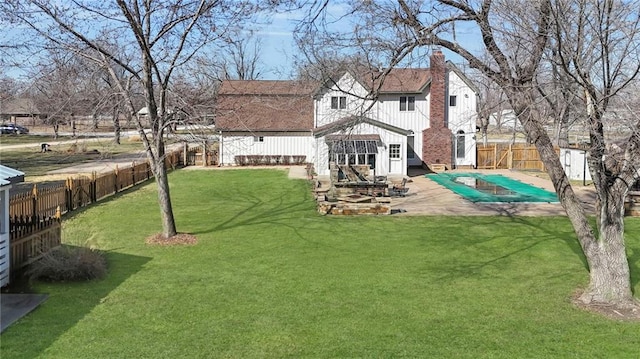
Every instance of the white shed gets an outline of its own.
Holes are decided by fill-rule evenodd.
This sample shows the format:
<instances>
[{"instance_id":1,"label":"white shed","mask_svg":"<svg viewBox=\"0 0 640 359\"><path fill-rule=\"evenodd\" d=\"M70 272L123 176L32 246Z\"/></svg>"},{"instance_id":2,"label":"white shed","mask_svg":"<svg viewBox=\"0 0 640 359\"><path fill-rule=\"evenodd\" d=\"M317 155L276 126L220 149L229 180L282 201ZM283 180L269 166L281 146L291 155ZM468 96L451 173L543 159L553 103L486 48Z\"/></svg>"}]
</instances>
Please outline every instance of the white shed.
<instances>
[{"instance_id":1,"label":"white shed","mask_svg":"<svg viewBox=\"0 0 640 359\"><path fill-rule=\"evenodd\" d=\"M560 151L560 159L566 174L570 180L577 180L590 181L592 180L589 168L588 167L586 159L587 154L584 150L561 148Z\"/></svg>"},{"instance_id":2,"label":"white shed","mask_svg":"<svg viewBox=\"0 0 640 359\"><path fill-rule=\"evenodd\" d=\"M24 173L2 165L0 165L0 287L7 285L9 283L10 275L10 249L9 216L9 191L13 183L23 182L24 178Z\"/></svg>"}]
</instances>

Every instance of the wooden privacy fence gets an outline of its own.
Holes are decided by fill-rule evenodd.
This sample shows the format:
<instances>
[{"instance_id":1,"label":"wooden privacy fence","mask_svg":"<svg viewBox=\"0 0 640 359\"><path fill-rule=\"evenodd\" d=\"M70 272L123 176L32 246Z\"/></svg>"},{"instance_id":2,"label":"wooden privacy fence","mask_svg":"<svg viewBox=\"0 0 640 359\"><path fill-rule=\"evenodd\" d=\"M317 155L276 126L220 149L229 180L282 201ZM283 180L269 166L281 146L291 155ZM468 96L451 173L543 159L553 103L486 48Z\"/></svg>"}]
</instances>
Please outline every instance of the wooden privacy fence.
<instances>
[{"instance_id":1,"label":"wooden privacy fence","mask_svg":"<svg viewBox=\"0 0 640 359\"><path fill-rule=\"evenodd\" d=\"M530 170L545 171L544 165L535 146L524 144L490 144L485 146L481 145L477 145L477 169L507 169ZM556 148L556 152L559 156L559 148Z\"/></svg>"},{"instance_id":2,"label":"wooden privacy fence","mask_svg":"<svg viewBox=\"0 0 640 359\"><path fill-rule=\"evenodd\" d=\"M11 196L9 206L10 218L25 217L38 217L45 218L55 216L58 209L61 215L112 195L146 181L153 177L149 163L133 163L131 167L121 169L117 168L107 173L93 174L89 177L69 178L64 182L46 187L35 185L32 191ZM182 150L167 154L167 168L174 168L180 164Z\"/></svg>"},{"instance_id":3,"label":"wooden privacy fence","mask_svg":"<svg viewBox=\"0 0 640 359\"><path fill-rule=\"evenodd\" d=\"M42 218L36 217L27 218L23 217L17 218L12 218L10 225L10 271L13 278L18 273L20 269L42 257L44 254L61 245L61 225L59 217Z\"/></svg>"},{"instance_id":4,"label":"wooden privacy fence","mask_svg":"<svg viewBox=\"0 0 640 359\"><path fill-rule=\"evenodd\" d=\"M11 272L14 276L17 270L36 260L52 249L60 245L61 241L61 232L60 219L61 215L95 202L146 181L153 177L149 163L145 162L140 164L133 163L131 167L115 170L107 173L93 174L89 177L70 178L58 184L43 186L34 185L32 191L12 195L9 202L11 262ZM168 153L165 157L165 163L168 169L174 169L181 164L183 149Z\"/></svg>"}]
</instances>

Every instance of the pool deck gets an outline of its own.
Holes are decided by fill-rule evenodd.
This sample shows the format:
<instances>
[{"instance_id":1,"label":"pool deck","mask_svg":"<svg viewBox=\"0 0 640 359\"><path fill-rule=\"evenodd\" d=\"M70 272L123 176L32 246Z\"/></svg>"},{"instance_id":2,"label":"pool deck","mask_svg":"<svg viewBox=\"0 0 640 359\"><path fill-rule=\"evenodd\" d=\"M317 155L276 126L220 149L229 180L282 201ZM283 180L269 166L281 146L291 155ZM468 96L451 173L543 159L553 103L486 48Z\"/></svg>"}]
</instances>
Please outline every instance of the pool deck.
<instances>
[{"instance_id":1,"label":"pool deck","mask_svg":"<svg viewBox=\"0 0 640 359\"><path fill-rule=\"evenodd\" d=\"M410 180L406 185L409 189L406 197L393 197L391 204L394 216L429 215L462 216L566 216L565 211L559 203L473 203L456 194L448 189L425 177L426 172L421 169L410 169L408 176ZM554 192L553 186L550 180L536 176L535 172L529 173L507 170L462 170L449 172L469 172L489 174L501 174L528 184ZM593 186L578 186L573 187L588 213L594 214L595 193ZM307 179L304 166L272 166L270 167L248 167L252 168L263 168L287 170L289 178L296 179ZM329 180L327 176L315 179L327 184ZM191 166L186 169L204 169L201 167ZM222 169L238 169L238 167L223 167ZM391 180L399 183L402 177ZM221 169L217 167L208 167L205 169Z\"/></svg>"},{"instance_id":2,"label":"pool deck","mask_svg":"<svg viewBox=\"0 0 640 359\"><path fill-rule=\"evenodd\" d=\"M405 198L393 198L392 203L392 211L401 213L397 215L440 215L463 216L493 216L497 215L508 216L563 216L567 214L559 203L473 203L454 193L448 189L425 177L425 172L421 170L409 170L409 177L411 181L407 184L409 191ZM523 172L507 170L461 170L458 172L468 172L492 174L500 174L540 188L555 192L550 180ZM595 196L593 186L574 186L574 190L582 201L588 213L593 214L595 210L594 204Z\"/></svg>"}]
</instances>

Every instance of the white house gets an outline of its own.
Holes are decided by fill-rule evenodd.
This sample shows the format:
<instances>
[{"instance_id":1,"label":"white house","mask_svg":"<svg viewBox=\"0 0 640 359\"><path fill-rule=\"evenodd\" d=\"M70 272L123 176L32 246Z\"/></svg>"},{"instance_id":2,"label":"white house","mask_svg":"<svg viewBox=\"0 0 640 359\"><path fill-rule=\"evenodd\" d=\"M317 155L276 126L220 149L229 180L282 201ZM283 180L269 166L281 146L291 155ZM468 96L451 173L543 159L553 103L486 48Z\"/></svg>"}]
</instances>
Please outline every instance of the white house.
<instances>
[{"instance_id":1,"label":"white house","mask_svg":"<svg viewBox=\"0 0 640 359\"><path fill-rule=\"evenodd\" d=\"M0 165L0 287L4 286L9 283L10 277L10 240L9 225L10 221L9 214L9 191L13 183L24 181L24 173L2 165Z\"/></svg>"},{"instance_id":2,"label":"white house","mask_svg":"<svg viewBox=\"0 0 640 359\"><path fill-rule=\"evenodd\" d=\"M328 174L328 161L334 161L339 165L368 164L378 174L405 175L408 167L440 164L449 168L460 167L476 167L476 143L475 138L478 90L452 63L445 63L443 54L436 50L431 57L431 67L427 69L403 68L392 69L387 75L371 71L359 74L346 72L336 80L331 79L325 83L315 95L314 108L314 135L316 142L315 168L319 174ZM365 137L367 142L364 147L355 142L353 147L348 145L352 141L362 141ZM370 93L377 93L375 101L370 99ZM343 146L339 141L349 141ZM367 148L364 154L358 150ZM374 141L376 145L375 150L371 145Z\"/></svg>"},{"instance_id":3,"label":"white house","mask_svg":"<svg viewBox=\"0 0 640 359\"><path fill-rule=\"evenodd\" d=\"M478 90L453 64L445 62L443 53L435 51L431 58L431 69L402 68L392 69L387 75L377 71L364 71L360 73L348 71L317 86L290 81L224 81L219 91L215 122L221 138L220 159L223 165L234 164L239 155L305 155L306 161L314 164L316 172L321 175L329 175L329 162L335 161L339 165L369 165L371 175L406 175L409 166L440 165L448 167L476 167L476 145L475 138Z\"/></svg>"}]
</instances>

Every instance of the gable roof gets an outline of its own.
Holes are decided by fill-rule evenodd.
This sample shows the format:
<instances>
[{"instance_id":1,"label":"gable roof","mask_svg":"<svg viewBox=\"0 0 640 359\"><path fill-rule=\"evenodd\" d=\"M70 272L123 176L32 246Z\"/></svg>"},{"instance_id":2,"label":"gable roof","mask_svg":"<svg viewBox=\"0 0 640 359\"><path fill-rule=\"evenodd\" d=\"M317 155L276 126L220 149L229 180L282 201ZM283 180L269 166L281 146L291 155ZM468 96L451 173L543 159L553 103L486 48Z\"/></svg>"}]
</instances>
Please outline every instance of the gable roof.
<instances>
[{"instance_id":1,"label":"gable roof","mask_svg":"<svg viewBox=\"0 0 640 359\"><path fill-rule=\"evenodd\" d=\"M311 95L313 88L310 84L296 81L231 80L223 82L218 93L215 122L216 128L223 131L310 131L313 127L313 102Z\"/></svg>"},{"instance_id":2,"label":"gable roof","mask_svg":"<svg viewBox=\"0 0 640 359\"><path fill-rule=\"evenodd\" d=\"M384 94L407 93L422 93L431 82L431 74L429 68L393 68L382 78L384 72L377 70L370 70L357 72L351 71L346 71L336 78L338 79L330 78L314 93L318 96L322 91L332 88L337 82L341 78L348 74L367 90L371 91L379 88L379 93Z\"/></svg>"},{"instance_id":3,"label":"gable roof","mask_svg":"<svg viewBox=\"0 0 640 359\"><path fill-rule=\"evenodd\" d=\"M457 75L474 93L479 94L480 92L479 88L470 80L466 74L451 62L447 60L446 64L448 69L452 71L457 74Z\"/></svg>"},{"instance_id":4,"label":"gable roof","mask_svg":"<svg viewBox=\"0 0 640 359\"><path fill-rule=\"evenodd\" d=\"M351 71L344 72L338 79L347 74L349 74L367 90L375 90L377 86L380 86L379 91L380 94L415 93L421 93L431 84L431 73L429 68L395 68L390 70L383 80L382 79L383 72L378 70L368 71L362 71L358 73ZM453 71L470 88L477 94L480 92L477 86L456 66L450 61L446 61L448 71ZM336 84L337 80L332 79L328 79L316 93L331 88ZM382 85L379 85L382 80Z\"/></svg>"},{"instance_id":5,"label":"gable roof","mask_svg":"<svg viewBox=\"0 0 640 359\"><path fill-rule=\"evenodd\" d=\"M421 93L431 81L431 74L429 69L425 68L394 68L382 79L383 72L378 71L367 74L360 75L366 86L370 89L374 89L380 86L380 93ZM382 85L379 84L383 80Z\"/></svg>"},{"instance_id":6,"label":"gable roof","mask_svg":"<svg viewBox=\"0 0 640 359\"><path fill-rule=\"evenodd\" d=\"M318 127L314 129L313 134L316 138L320 137L343 130L351 128L360 123L366 123L376 127L382 128L389 131L404 135L409 135L413 133L413 131L404 129L385 123L363 116L348 116L341 119L323 126Z\"/></svg>"}]
</instances>

